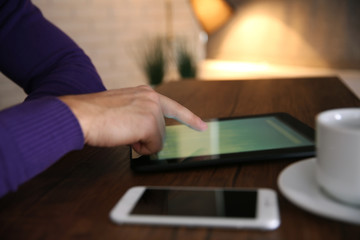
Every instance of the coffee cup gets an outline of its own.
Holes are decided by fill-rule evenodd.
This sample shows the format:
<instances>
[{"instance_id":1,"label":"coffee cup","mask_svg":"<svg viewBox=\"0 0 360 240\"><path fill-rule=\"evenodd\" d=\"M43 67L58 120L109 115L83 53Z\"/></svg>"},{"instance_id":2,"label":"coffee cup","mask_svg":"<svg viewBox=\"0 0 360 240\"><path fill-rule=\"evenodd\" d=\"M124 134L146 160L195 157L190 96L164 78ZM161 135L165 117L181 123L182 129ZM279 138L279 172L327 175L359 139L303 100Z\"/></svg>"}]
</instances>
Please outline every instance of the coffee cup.
<instances>
[{"instance_id":1,"label":"coffee cup","mask_svg":"<svg viewBox=\"0 0 360 240\"><path fill-rule=\"evenodd\" d=\"M344 203L360 206L360 108L346 108L342 109L335 109L326 111L319 114L316 118L316 149L317 153L316 168L316 178L319 185L328 195Z\"/></svg>"}]
</instances>

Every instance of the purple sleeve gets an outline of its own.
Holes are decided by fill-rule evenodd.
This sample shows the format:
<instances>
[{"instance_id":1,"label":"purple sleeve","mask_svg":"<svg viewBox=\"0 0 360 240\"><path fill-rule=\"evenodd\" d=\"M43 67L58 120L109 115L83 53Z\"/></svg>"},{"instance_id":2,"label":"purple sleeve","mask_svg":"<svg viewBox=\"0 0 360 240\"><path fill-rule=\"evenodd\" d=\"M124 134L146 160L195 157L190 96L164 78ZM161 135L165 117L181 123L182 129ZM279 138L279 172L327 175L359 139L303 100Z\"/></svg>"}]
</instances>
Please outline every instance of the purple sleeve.
<instances>
[{"instance_id":1,"label":"purple sleeve","mask_svg":"<svg viewBox=\"0 0 360 240\"><path fill-rule=\"evenodd\" d=\"M28 96L25 102L4 110L0 111L0 197L10 191L16 190L19 185L44 170L68 152L77 149L81 149L84 143L83 135L77 120L68 107L55 97L61 95L97 92L105 90L100 78L90 60L78 46L67 36L44 18L39 10L28 0L0 0L0 70L7 76L25 90Z\"/></svg>"},{"instance_id":2,"label":"purple sleeve","mask_svg":"<svg viewBox=\"0 0 360 240\"><path fill-rule=\"evenodd\" d=\"M39 10L27 0L0 0L0 70L7 76L23 88L29 96L28 100L50 95L57 96L67 94L85 93L101 91L105 89L93 65L90 60L78 46L66 35L44 18Z\"/></svg>"},{"instance_id":3,"label":"purple sleeve","mask_svg":"<svg viewBox=\"0 0 360 240\"><path fill-rule=\"evenodd\" d=\"M82 148L84 143L83 133L77 121L68 107L62 102L54 97L44 97L40 99L32 100L0 112L0 197L11 190L16 190L19 185L44 170L69 151Z\"/></svg>"}]
</instances>

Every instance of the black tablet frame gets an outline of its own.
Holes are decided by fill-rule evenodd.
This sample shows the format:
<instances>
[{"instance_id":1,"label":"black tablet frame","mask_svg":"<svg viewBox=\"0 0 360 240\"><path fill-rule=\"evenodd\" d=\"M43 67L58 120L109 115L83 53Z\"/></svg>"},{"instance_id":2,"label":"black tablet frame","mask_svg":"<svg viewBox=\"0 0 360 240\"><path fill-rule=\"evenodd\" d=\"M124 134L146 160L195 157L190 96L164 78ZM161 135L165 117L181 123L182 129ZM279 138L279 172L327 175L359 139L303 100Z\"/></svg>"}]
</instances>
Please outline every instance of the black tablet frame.
<instances>
[{"instance_id":1,"label":"black tablet frame","mask_svg":"<svg viewBox=\"0 0 360 240\"><path fill-rule=\"evenodd\" d=\"M277 112L279 113L273 113L235 117L214 119L209 121L219 121L235 119L256 118L266 117L270 116L275 117L286 124L298 133L313 143L311 146L304 146L289 148L284 148L267 150L253 151L217 155L213 156L202 156L177 159L161 160L151 160L151 157L147 155L133 158L133 154L131 150L130 153L131 169L136 172L148 172L163 171L178 170L199 167L205 167L232 164L257 162L262 161L267 161L311 157L315 155L315 130L287 113Z\"/></svg>"}]
</instances>

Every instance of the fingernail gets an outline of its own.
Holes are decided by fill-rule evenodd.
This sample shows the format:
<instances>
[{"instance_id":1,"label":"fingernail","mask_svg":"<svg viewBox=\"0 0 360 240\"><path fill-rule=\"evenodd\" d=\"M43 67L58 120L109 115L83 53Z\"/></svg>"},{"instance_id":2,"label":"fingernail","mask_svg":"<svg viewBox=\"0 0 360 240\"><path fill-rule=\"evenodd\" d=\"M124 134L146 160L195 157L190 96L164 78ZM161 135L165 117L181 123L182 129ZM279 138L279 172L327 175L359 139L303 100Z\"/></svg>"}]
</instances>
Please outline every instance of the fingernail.
<instances>
[{"instance_id":1,"label":"fingernail","mask_svg":"<svg viewBox=\"0 0 360 240\"><path fill-rule=\"evenodd\" d=\"M206 122L205 122L201 120L200 127L201 125L201 130L203 131L207 130L208 127Z\"/></svg>"}]
</instances>

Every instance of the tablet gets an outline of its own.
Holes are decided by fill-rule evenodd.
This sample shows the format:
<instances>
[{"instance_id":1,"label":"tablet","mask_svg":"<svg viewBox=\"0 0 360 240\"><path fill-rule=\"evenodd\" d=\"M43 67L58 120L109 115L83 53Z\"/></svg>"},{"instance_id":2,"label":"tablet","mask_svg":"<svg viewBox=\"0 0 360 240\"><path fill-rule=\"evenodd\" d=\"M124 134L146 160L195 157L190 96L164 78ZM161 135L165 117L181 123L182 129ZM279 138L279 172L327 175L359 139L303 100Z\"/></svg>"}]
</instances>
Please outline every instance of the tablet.
<instances>
[{"instance_id":1,"label":"tablet","mask_svg":"<svg viewBox=\"0 0 360 240\"><path fill-rule=\"evenodd\" d=\"M253 162L306 157L314 156L315 151L314 136L314 130L310 127L286 113L273 113L267 114L217 119L207 121L208 127L207 131L199 132L194 130L184 125L174 125L166 127L166 138L163 149L155 155L137 156L132 152L130 156L131 160L131 167L134 171L143 172L174 170L178 170L187 168L211 166L249 162Z\"/></svg>"}]
</instances>

